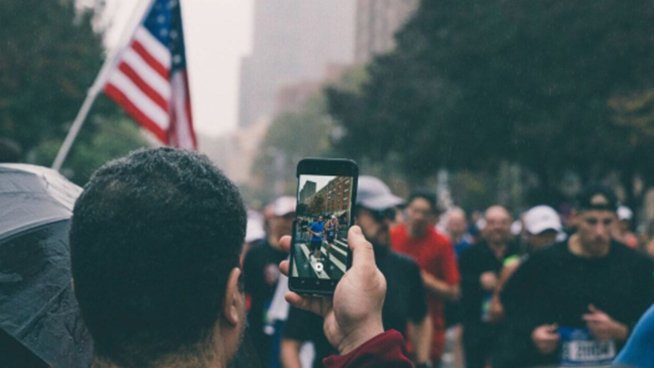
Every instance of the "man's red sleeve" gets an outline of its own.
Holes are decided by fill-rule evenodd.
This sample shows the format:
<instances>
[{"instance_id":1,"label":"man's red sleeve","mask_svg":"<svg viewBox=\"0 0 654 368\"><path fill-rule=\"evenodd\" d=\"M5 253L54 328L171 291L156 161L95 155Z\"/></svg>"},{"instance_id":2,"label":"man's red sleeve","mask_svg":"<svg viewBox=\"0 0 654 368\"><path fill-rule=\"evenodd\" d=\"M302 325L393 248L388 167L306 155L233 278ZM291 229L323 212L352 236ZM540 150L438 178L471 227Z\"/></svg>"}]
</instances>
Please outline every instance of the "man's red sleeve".
<instances>
[{"instance_id":1,"label":"man's red sleeve","mask_svg":"<svg viewBox=\"0 0 654 368\"><path fill-rule=\"evenodd\" d=\"M446 247L443 247L442 261L441 259L444 274L444 278L446 282L450 285L455 285L460 283L460 275L457 262L455 253L452 245L450 241L445 238L446 242Z\"/></svg>"},{"instance_id":2,"label":"man's red sleeve","mask_svg":"<svg viewBox=\"0 0 654 368\"><path fill-rule=\"evenodd\" d=\"M395 368L409 368L413 367L404 350L404 341L402 335L397 331L393 330L389 330L378 335L347 354L338 356L330 356L323 359L323 363L326 368L345 368L349 367L364 368L382 367Z\"/></svg>"}]
</instances>

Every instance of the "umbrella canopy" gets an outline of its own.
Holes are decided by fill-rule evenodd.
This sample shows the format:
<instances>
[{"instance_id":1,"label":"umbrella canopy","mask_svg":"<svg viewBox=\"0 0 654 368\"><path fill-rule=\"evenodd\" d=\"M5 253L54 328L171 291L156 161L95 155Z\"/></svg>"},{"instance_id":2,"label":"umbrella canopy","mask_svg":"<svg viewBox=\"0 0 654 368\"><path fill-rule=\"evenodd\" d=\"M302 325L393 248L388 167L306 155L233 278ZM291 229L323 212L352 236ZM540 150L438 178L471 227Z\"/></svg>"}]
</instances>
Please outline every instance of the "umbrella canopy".
<instances>
[{"instance_id":1,"label":"umbrella canopy","mask_svg":"<svg viewBox=\"0 0 654 368\"><path fill-rule=\"evenodd\" d=\"M44 167L24 164L0 164L0 239L10 236L15 232L42 224L70 218L74 204L82 189L65 178L55 171Z\"/></svg>"},{"instance_id":2,"label":"umbrella canopy","mask_svg":"<svg viewBox=\"0 0 654 368\"><path fill-rule=\"evenodd\" d=\"M81 188L73 184L53 170L32 165L12 164L0 164L0 328L23 345L47 364L54 367L89 367L92 356L92 344L90 336L82 321L72 287L68 230L74 202L81 192Z\"/></svg>"}]
</instances>

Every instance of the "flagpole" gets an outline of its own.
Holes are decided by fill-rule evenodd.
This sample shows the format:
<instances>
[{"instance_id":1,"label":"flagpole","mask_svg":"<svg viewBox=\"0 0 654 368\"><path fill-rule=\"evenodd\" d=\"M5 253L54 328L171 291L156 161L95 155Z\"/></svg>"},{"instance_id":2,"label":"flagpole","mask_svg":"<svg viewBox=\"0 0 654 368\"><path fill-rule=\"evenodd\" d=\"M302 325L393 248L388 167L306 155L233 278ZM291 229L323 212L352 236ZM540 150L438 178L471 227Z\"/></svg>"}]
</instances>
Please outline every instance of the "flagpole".
<instances>
[{"instance_id":1,"label":"flagpole","mask_svg":"<svg viewBox=\"0 0 654 368\"><path fill-rule=\"evenodd\" d=\"M68 133L53 162L52 167L56 172L60 170L87 116L89 111L102 88L103 88L109 73L114 67L119 55L131 38L134 32L147 13L154 0L142 0L143 3L148 3L140 13L137 5L130 19L130 24L124 29L119 43L112 52L111 56L106 59L97 76L94 82L88 91L84 101ZM138 13L141 16L137 17Z\"/></svg>"}]
</instances>

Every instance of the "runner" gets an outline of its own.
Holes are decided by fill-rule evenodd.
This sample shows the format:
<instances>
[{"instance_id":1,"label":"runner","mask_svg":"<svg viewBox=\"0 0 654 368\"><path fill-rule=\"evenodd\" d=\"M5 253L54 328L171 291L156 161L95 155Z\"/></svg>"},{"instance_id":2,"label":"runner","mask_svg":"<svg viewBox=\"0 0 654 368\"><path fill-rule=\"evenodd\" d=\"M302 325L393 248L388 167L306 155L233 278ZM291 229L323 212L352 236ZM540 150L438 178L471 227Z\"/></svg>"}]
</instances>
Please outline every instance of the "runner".
<instances>
[{"instance_id":1,"label":"runner","mask_svg":"<svg viewBox=\"0 0 654 368\"><path fill-rule=\"evenodd\" d=\"M459 286L459 273L456 261L455 253L449 240L446 236L437 231L433 225L437 221L439 213L435 194L428 191L417 190L412 193L407 200L406 213L406 221L391 229L391 243L394 250L412 257L421 268L421 274L427 293L428 307L432 322L433 332L433 337L431 345L430 359L435 362L440 362L445 343L444 301L457 301L460 293Z\"/></svg>"},{"instance_id":2,"label":"runner","mask_svg":"<svg viewBox=\"0 0 654 368\"><path fill-rule=\"evenodd\" d=\"M329 261L330 250L336 238L336 234L338 233L338 221L337 216L333 215L327 222L325 226L326 238L327 238L326 251L326 257Z\"/></svg>"},{"instance_id":3,"label":"runner","mask_svg":"<svg viewBox=\"0 0 654 368\"><path fill-rule=\"evenodd\" d=\"M485 213L486 224L483 229L482 234L483 240L463 251L459 259L459 264L461 275L461 315L463 327L463 339L466 368L484 368L490 359L493 349L499 335L499 324L491 319L490 312L490 304L493 292L497 284L499 273L506 259L518 253L518 248L511 238L510 227L512 222L509 212L502 206L496 205L488 208Z\"/></svg>"},{"instance_id":4,"label":"runner","mask_svg":"<svg viewBox=\"0 0 654 368\"><path fill-rule=\"evenodd\" d=\"M516 344L506 344L506 349L500 353L506 358L501 364L495 364L494 368L507 367L545 365L577 366L582 365L595 366L610 365L629 335L635 323L654 299L654 280L652 276L654 265L652 261L612 239L611 232L617 221L616 213L617 201L614 192L603 186L590 186L581 193L576 204L577 230L568 240L554 245L530 256L518 269L508 281L502 294L502 299L511 331L506 331ZM520 345L521 340L531 342L524 346Z\"/></svg>"},{"instance_id":5,"label":"runner","mask_svg":"<svg viewBox=\"0 0 654 368\"><path fill-rule=\"evenodd\" d=\"M312 253L310 257L316 262L320 262L322 258L321 250L325 226L323 220L323 216L319 216L318 219L311 224L309 230L311 234L310 239L310 245Z\"/></svg>"}]
</instances>

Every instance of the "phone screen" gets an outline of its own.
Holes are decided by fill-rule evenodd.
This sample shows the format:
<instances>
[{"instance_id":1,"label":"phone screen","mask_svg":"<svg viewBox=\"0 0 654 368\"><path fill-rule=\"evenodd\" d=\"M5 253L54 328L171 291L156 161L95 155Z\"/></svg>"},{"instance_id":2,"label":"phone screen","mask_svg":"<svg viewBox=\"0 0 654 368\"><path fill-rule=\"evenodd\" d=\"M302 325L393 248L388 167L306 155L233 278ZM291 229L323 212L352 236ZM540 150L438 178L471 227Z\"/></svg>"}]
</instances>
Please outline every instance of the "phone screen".
<instances>
[{"instance_id":1,"label":"phone screen","mask_svg":"<svg viewBox=\"0 0 654 368\"><path fill-rule=\"evenodd\" d=\"M331 290L346 271L349 265L349 250L347 242L347 233L352 221L352 207L356 181L355 177L340 175L311 175L299 173L296 215L292 248L291 278L296 280L296 288L318 292Z\"/></svg>"}]
</instances>

